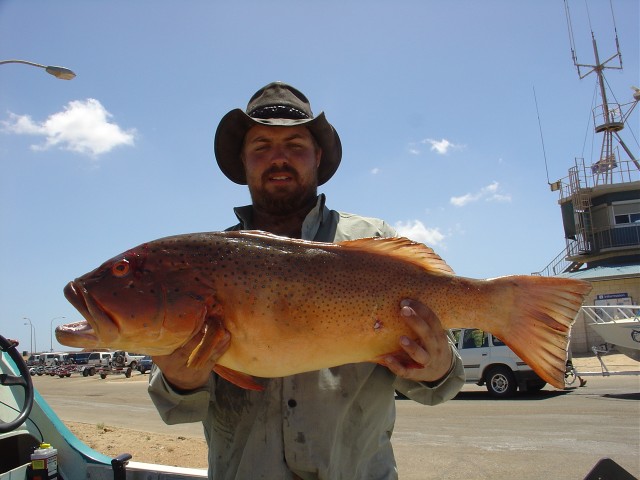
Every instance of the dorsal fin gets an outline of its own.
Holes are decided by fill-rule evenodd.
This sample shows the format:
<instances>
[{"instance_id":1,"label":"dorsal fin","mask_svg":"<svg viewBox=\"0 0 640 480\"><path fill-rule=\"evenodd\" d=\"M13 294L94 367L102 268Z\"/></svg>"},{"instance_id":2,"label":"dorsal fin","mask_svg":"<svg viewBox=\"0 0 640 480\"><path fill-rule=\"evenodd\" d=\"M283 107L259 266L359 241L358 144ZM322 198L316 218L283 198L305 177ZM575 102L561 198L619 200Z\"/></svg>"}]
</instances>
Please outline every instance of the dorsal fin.
<instances>
[{"instance_id":1,"label":"dorsal fin","mask_svg":"<svg viewBox=\"0 0 640 480\"><path fill-rule=\"evenodd\" d=\"M429 247L421 243L416 242L404 237L393 237L389 238L379 237L370 237L359 239L342 241L335 244L283 237L259 230L243 230L241 231L228 231L223 234L229 237L251 237L269 239L320 248L331 249L337 246L382 255L391 256L400 260L414 264L430 272L449 274L454 274L452 268L437 254Z\"/></svg>"},{"instance_id":2,"label":"dorsal fin","mask_svg":"<svg viewBox=\"0 0 640 480\"><path fill-rule=\"evenodd\" d=\"M355 249L372 253L391 256L403 261L411 263L431 272L449 274L454 274L454 272L448 264L437 254L430 248L420 243L415 242L405 237L396 237L390 238L373 237L354 240L349 240L336 243L343 248Z\"/></svg>"}]
</instances>

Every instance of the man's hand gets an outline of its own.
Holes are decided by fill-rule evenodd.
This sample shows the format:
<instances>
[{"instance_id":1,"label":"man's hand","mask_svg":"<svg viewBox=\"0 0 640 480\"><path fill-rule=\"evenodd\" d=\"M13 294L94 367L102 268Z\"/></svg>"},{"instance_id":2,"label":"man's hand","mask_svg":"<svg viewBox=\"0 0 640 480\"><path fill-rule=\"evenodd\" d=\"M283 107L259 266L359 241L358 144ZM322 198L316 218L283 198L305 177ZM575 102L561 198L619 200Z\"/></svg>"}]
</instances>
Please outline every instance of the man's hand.
<instances>
[{"instance_id":1,"label":"man's hand","mask_svg":"<svg viewBox=\"0 0 640 480\"><path fill-rule=\"evenodd\" d=\"M399 340L400 347L414 361L425 368L413 368L405 366L396 358L391 355L385 356L385 365L398 376L409 380L425 382L434 382L440 380L447 374L451 367L453 359L453 355L446 332L443 328L438 318L431 309L422 303L414 300L402 300L401 305L401 314L406 323L416 334L419 340L416 342L403 335Z\"/></svg>"},{"instance_id":2,"label":"man's hand","mask_svg":"<svg viewBox=\"0 0 640 480\"><path fill-rule=\"evenodd\" d=\"M171 386L178 390L193 390L207 384L211 372L217 361L225 352L229 346L230 342L230 336L229 332L225 330L223 335L220 335L215 345L212 346L212 353L205 363L198 368L186 366L190 355L200 342L204 334L201 332L184 345L168 355L163 355L153 356L153 360L162 372L165 378Z\"/></svg>"}]
</instances>

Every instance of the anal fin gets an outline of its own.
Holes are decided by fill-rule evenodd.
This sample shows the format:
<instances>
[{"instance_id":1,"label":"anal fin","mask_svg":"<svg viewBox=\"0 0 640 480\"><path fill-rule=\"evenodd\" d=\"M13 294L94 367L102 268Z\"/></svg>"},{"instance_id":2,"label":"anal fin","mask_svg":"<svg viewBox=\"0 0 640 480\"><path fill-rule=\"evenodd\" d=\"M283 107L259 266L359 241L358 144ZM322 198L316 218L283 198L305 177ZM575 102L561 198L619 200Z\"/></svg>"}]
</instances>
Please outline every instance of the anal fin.
<instances>
[{"instance_id":1,"label":"anal fin","mask_svg":"<svg viewBox=\"0 0 640 480\"><path fill-rule=\"evenodd\" d=\"M226 380L242 388L250 390L263 391L264 387L255 381L253 377L247 374L217 364L214 366L213 371Z\"/></svg>"}]
</instances>

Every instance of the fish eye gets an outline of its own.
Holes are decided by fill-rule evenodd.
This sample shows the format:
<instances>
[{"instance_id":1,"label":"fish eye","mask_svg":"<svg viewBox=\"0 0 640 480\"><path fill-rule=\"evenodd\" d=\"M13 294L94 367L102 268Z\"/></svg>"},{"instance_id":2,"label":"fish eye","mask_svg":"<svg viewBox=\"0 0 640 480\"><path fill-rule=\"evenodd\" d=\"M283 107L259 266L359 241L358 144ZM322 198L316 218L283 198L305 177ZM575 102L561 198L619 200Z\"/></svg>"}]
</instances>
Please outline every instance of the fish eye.
<instances>
[{"instance_id":1,"label":"fish eye","mask_svg":"<svg viewBox=\"0 0 640 480\"><path fill-rule=\"evenodd\" d=\"M121 278L127 275L130 271L131 266L128 260L124 259L113 264L111 271L112 275L118 278Z\"/></svg>"}]
</instances>

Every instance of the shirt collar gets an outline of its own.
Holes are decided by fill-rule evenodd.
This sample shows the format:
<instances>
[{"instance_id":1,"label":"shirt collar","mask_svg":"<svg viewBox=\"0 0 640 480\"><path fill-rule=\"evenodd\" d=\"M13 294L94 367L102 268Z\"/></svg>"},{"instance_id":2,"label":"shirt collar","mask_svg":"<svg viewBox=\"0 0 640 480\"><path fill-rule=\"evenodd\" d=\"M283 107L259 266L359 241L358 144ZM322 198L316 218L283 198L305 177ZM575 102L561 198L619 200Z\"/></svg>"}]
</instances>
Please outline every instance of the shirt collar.
<instances>
[{"instance_id":1,"label":"shirt collar","mask_svg":"<svg viewBox=\"0 0 640 480\"><path fill-rule=\"evenodd\" d=\"M326 196L323 194L318 195L316 204L314 207L308 214L303 222L302 229L302 239L309 240L313 240L317 233L325 218L329 216L329 211L325 206L326 200ZM252 205L245 205L247 206L235 207L234 212L240 223L243 229L250 229L252 221Z\"/></svg>"}]
</instances>

